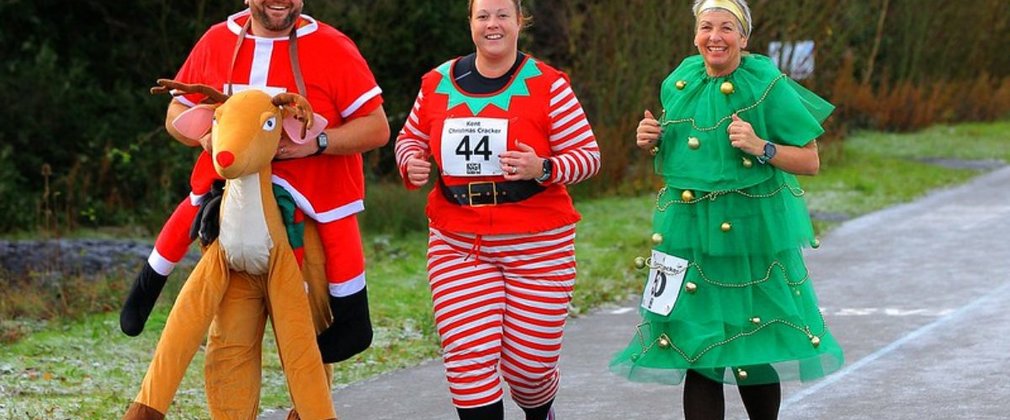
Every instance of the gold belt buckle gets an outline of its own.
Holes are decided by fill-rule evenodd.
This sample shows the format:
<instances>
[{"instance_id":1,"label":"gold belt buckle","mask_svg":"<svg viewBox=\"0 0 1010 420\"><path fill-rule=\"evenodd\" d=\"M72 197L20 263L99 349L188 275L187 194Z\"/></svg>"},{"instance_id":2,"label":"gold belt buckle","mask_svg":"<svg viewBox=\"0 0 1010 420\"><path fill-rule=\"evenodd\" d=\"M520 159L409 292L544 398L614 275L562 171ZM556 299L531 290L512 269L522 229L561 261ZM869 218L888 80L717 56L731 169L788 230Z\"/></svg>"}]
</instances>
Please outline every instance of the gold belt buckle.
<instances>
[{"instance_id":1,"label":"gold belt buckle","mask_svg":"<svg viewBox=\"0 0 1010 420\"><path fill-rule=\"evenodd\" d=\"M480 207L497 205L497 196L496 183L492 181L480 181L476 182L471 182L467 184L469 205L472 207ZM474 200L473 185L482 185L484 184L491 184L491 188L492 202L488 203L480 204L474 204Z\"/></svg>"}]
</instances>

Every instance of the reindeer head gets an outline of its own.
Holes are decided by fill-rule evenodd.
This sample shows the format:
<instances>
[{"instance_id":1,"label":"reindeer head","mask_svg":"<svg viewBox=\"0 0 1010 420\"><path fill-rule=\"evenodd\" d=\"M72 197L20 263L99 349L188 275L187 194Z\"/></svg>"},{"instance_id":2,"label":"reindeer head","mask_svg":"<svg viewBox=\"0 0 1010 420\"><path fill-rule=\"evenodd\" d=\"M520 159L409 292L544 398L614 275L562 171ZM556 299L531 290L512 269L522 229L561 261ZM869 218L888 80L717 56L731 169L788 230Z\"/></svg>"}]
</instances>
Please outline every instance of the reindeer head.
<instances>
[{"instance_id":1,"label":"reindeer head","mask_svg":"<svg viewBox=\"0 0 1010 420\"><path fill-rule=\"evenodd\" d=\"M286 131L292 140L302 142L315 138L327 123L315 124L321 128L313 130L315 117L307 100L298 94L282 93L272 97L260 90L245 90L230 97L206 85L190 85L164 79L158 79L159 86L151 89L152 93L170 92L174 96L186 93L200 93L206 95L210 104L201 104L182 113L173 123L180 132L190 138L200 138L211 129L213 158L216 171L225 179L232 179L258 172L270 163L275 154L282 132Z\"/></svg>"}]
</instances>

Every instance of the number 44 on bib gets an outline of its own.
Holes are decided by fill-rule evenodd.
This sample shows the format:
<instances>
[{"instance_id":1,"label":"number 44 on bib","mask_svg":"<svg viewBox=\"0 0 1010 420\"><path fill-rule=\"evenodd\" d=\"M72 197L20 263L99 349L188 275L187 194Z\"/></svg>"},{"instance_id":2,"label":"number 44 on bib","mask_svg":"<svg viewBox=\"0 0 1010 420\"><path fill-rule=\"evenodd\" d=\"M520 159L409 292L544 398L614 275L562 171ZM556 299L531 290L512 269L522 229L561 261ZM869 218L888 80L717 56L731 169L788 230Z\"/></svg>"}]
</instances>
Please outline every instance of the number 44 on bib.
<instances>
[{"instance_id":1,"label":"number 44 on bib","mask_svg":"<svg viewBox=\"0 0 1010 420\"><path fill-rule=\"evenodd\" d=\"M442 170L445 175L461 177L494 176L503 174L498 157L507 149L508 129L508 120L495 118L452 118L445 120L441 138L441 146Z\"/></svg>"}]
</instances>

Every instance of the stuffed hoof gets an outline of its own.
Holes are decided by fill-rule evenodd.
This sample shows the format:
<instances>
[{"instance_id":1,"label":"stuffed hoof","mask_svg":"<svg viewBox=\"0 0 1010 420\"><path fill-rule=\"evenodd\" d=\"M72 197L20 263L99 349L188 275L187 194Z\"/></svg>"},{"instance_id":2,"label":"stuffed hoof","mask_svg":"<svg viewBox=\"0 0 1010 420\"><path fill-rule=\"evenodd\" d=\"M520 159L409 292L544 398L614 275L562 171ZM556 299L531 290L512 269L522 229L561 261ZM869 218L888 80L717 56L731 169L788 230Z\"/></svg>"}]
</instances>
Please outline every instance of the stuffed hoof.
<instances>
[{"instance_id":1,"label":"stuffed hoof","mask_svg":"<svg viewBox=\"0 0 1010 420\"><path fill-rule=\"evenodd\" d=\"M144 267L135 280L120 314L120 323L121 329L127 336L138 336L143 330L146 322L165 284L167 277L156 272L149 263L145 263Z\"/></svg>"},{"instance_id":2,"label":"stuffed hoof","mask_svg":"<svg viewBox=\"0 0 1010 420\"><path fill-rule=\"evenodd\" d=\"M345 297L329 297L330 308L333 316L333 323L316 338L324 363L336 363L347 359L367 349L371 344L373 333L369 314L367 296L367 289L363 289L359 292Z\"/></svg>"},{"instance_id":3,"label":"stuffed hoof","mask_svg":"<svg viewBox=\"0 0 1010 420\"><path fill-rule=\"evenodd\" d=\"M292 409L293 410L290 410L287 417L286 416L286 420L301 420L301 419L296 410ZM335 417L330 419L324 419L327 420L337 420L337 418Z\"/></svg>"},{"instance_id":4,"label":"stuffed hoof","mask_svg":"<svg viewBox=\"0 0 1010 420\"><path fill-rule=\"evenodd\" d=\"M144 404L136 402L132 402L127 412L123 415L123 420L162 420L166 417L164 414Z\"/></svg>"}]
</instances>

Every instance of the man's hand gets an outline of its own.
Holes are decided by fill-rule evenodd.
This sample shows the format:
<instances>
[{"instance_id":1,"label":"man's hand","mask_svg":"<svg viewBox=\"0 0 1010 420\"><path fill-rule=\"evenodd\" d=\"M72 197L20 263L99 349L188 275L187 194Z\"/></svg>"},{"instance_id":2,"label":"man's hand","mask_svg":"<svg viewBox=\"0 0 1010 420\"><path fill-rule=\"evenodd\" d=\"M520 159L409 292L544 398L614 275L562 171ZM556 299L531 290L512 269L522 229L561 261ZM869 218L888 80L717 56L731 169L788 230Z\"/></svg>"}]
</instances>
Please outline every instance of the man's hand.
<instances>
[{"instance_id":1,"label":"man's hand","mask_svg":"<svg viewBox=\"0 0 1010 420\"><path fill-rule=\"evenodd\" d=\"M283 160L301 158L307 157L315 154L318 149L318 145L315 139L310 140L302 144L295 143L284 133L279 143L275 158L279 160Z\"/></svg>"}]
</instances>

